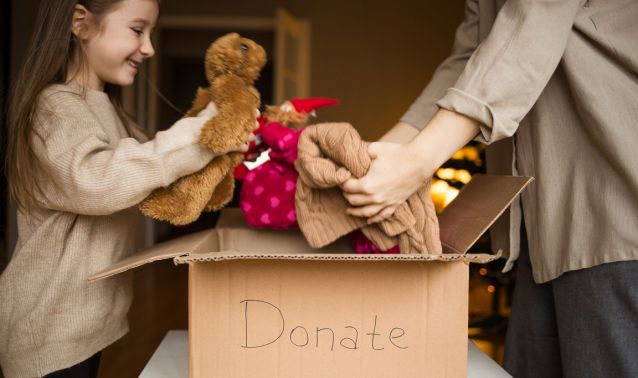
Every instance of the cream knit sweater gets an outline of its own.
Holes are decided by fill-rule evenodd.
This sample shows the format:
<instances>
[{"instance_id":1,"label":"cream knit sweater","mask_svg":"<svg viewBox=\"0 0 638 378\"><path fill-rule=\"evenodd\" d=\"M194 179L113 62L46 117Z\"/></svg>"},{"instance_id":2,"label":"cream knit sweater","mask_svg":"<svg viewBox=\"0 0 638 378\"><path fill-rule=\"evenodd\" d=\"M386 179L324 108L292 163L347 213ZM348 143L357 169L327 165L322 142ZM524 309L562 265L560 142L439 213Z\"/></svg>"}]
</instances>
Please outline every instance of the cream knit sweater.
<instances>
[{"instance_id":1,"label":"cream knit sweater","mask_svg":"<svg viewBox=\"0 0 638 378\"><path fill-rule=\"evenodd\" d=\"M40 376L81 362L123 336L128 330L126 315L132 299L130 276L123 275L89 284L87 277L105 268L133 252L135 233L136 205L155 188L168 185L178 178L203 168L213 157L212 153L200 147L197 142L200 126L193 122L178 122L168 130L158 133L153 140L141 143L129 136L104 92L88 91L84 95L74 86L52 85L41 94L36 126L43 139L35 138L36 154L53 173L51 179L39 178L45 191L43 198L38 198L45 209L18 214L19 239L12 259L0 278L0 365L7 378Z\"/></svg>"}]
</instances>

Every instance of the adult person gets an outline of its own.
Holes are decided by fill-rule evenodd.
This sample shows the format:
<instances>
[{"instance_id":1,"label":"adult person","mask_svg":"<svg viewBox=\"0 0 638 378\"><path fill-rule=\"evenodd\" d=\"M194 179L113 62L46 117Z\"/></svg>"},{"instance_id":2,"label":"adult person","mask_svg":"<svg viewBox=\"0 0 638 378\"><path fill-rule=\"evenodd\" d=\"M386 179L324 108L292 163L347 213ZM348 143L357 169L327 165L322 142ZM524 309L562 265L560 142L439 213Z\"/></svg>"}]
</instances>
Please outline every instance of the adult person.
<instances>
[{"instance_id":1,"label":"adult person","mask_svg":"<svg viewBox=\"0 0 638 378\"><path fill-rule=\"evenodd\" d=\"M455 152L473 138L491 145L514 135L513 141L500 146L515 158L511 166L491 150L487 167L513 168L513 173L537 178L521 196L522 210L514 205L504 234L509 235L510 264L520 254L517 283L506 342L504 367L516 377L631 377L638 373L638 177L638 2L622 0L508 0L467 0L464 20L457 30L452 54L439 66L427 87L398 123L377 143L370 144L369 151L374 160L366 176L344 183L344 194L353 207L348 212L375 222L386 218Z\"/></svg>"}]
</instances>

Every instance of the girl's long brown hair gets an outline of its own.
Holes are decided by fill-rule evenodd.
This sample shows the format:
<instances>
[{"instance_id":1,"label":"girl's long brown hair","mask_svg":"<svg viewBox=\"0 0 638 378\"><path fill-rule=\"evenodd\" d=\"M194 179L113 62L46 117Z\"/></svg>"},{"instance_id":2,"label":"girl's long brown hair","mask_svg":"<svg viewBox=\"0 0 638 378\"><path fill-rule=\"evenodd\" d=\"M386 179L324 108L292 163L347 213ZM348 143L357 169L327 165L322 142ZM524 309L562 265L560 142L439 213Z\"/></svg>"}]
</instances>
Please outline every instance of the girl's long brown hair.
<instances>
[{"instance_id":1,"label":"girl's long brown hair","mask_svg":"<svg viewBox=\"0 0 638 378\"><path fill-rule=\"evenodd\" d=\"M45 0L41 2L35 23L36 27L31 42L26 59L12 86L9 98L8 119L8 137L6 163L6 168L11 196L21 210L37 206L36 195L42 193L42 184L37 178L50 177L51 173L46 171L33 150L33 138L38 136L34 128L35 117L40 93L50 84L62 84L68 81L67 73L74 55L81 59L78 63L80 67L85 64L80 44L71 31L72 20L75 6L80 3L91 12L91 21L98 25L104 17L120 0ZM129 134L134 135L132 123L123 118L123 122L129 130ZM113 101L115 98L115 89L107 85L106 90ZM121 107L116 106L120 118L125 117Z\"/></svg>"}]
</instances>

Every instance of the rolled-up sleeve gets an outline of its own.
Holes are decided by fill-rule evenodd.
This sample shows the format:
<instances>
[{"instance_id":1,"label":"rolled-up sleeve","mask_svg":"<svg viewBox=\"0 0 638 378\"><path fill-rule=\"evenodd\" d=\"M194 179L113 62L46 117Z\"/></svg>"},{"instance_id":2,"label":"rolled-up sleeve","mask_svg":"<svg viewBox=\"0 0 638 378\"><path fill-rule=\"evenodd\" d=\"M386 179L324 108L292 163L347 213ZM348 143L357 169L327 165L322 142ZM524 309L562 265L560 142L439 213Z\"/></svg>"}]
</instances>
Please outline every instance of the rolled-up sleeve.
<instances>
[{"instance_id":1,"label":"rolled-up sleeve","mask_svg":"<svg viewBox=\"0 0 638 378\"><path fill-rule=\"evenodd\" d=\"M409 124L417 128L422 129L438 109L435 102L442 97L447 89L451 87L457 80L462 72L467 62L478 45L479 41L478 7L477 0L467 0L465 8L464 19L457 29L455 35L454 45L450 56L443 61L436 69L430 81L421 94L410 107L406 113L401 117L401 121Z\"/></svg>"},{"instance_id":2,"label":"rolled-up sleeve","mask_svg":"<svg viewBox=\"0 0 638 378\"><path fill-rule=\"evenodd\" d=\"M447 89L436 105L478 120L481 124L478 140L488 144L513 135L521 121L535 103L557 67L564 52L577 13L586 0L509 0L502 8L488 37L480 44L467 63L461 75L453 87Z\"/></svg>"}]
</instances>

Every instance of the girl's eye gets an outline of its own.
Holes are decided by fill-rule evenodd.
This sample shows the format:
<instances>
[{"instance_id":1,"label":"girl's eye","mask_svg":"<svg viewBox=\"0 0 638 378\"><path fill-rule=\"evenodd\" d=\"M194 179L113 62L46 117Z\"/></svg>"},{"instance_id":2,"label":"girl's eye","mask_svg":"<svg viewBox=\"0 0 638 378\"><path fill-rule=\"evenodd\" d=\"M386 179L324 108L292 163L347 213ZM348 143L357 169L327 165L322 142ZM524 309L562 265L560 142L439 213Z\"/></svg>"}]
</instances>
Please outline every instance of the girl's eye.
<instances>
[{"instance_id":1,"label":"girl's eye","mask_svg":"<svg viewBox=\"0 0 638 378\"><path fill-rule=\"evenodd\" d=\"M143 30L139 28L131 28L131 30L135 32L137 35L141 35L143 34Z\"/></svg>"}]
</instances>

